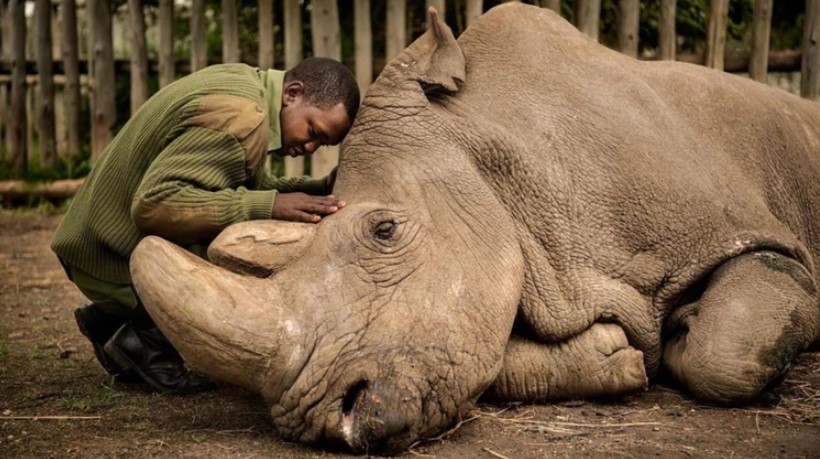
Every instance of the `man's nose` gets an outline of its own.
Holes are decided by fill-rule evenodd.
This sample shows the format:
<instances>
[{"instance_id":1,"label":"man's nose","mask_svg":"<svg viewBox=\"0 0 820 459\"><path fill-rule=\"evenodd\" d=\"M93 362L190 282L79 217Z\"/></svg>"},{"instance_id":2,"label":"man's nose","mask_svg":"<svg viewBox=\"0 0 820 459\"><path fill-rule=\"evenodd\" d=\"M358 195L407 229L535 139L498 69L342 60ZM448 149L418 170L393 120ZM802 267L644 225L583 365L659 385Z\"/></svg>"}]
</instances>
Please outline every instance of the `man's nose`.
<instances>
[{"instance_id":1,"label":"man's nose","mask_svg":"<svg viewBox=\"0 0 820 459\"><path fill-rule=\"evenodd\" d=\"M309 141L304 144L304 149L306 153L311 154L315 152L319 147L319 143L315 141Z\"/></svg>"}]
</instances>

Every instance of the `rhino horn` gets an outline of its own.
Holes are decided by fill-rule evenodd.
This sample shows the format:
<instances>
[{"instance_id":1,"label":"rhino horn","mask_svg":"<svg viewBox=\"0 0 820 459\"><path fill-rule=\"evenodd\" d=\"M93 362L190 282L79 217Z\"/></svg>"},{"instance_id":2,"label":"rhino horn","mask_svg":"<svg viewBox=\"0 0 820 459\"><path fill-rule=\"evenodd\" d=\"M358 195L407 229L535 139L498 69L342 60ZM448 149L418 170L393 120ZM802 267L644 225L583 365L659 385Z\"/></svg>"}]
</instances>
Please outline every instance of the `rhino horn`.
<instances>
[{"instance_id":1,"label":"rhino horn","mask_svg":"<svg viewBox=\"0 0 820 459\"><path fill-rule=\"evenodd\" d=\"M192 367L218 380L244 387L252 391L273 397L282 389L278 385L287 384L298 365L295 361L299 356L300 330L304 330L296 313L284 309L280 291L271 279L262 279L235 273L219 268L173 244L155 236L143 238L131 256L131 274L135 287L146 309L162 331ZM276 387L267 387L271 374L275 374Z\"/></svg>"},{"instance_id":2,"label":"rhino horn","mask_svg":"<svg viewBox=\"0 0 820 459\"><path fill-rule=\"evenodd\" d=\"M311 224L283 221L262 220L239 223L228 227L211 243L208 249L208 259L218 265L236 272L249 274L259 277L268 277L281 270L299 257L308 248L316 233L317 225Z\"/></svg>"},{"instance_id":3,"label":"rhino horn","mask_svg":"<svg viewBox=\"0 0 820 459\"><path fill-rule=\"evenodd\" d=\"M427 95L443 90L451 92L458 92L458 83L464 83L466 76L466 63L463 53L450 28L439 16L434 7L430 7L428 11L430 26L427 31L393 60L385 71L385 75L391 80L397 81L416 80Z\"/></svg>"}]
</instances>

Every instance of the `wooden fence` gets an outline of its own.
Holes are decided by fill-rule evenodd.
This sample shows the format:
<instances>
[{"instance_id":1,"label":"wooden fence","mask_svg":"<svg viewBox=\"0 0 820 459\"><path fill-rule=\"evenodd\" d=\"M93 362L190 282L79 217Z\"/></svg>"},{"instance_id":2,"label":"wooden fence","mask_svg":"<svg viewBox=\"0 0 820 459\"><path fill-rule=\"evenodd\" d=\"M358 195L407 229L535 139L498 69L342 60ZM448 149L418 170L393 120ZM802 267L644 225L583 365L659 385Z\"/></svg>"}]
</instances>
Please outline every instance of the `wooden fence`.
<instances>
[{"instance_id":1,"label":"wooden fence","mask_svg":"<svg viewBox=\"0 0 820 459\"><path fill-rule=\"evenodd\" d=\"M130 108L132 114L149 96L149 76L157 76L160 87L207 65L206 30L215 19L222 22L222 62L246 61L267 69L278 63L289 69L303 58L303 8L309 8L312 54L341 60L341 34L355 34L355 76L364 91L384 63L399 53L411 40L407 0L384 0L385 54L374 57L371 0L352 0L354 11L353 31L341 29L338 0L312 0L300 6L299 0L283 0L281 18L274 17L274 0L258 0L258 56L241 56L237 19L237 0L221 0L221 17L210 19L203 0L158 0L158 7L150 11L157 16L157 59L148 60L144 0L127 0L115 17L127 17L129 56L115 56L110 0L0 0L0 27L2 31L2 49L0 53L0 132L4 136L5 162L15 177L23 177L32 160L48 168L60 157L70 157L89 147L92 160L97 161L113 135L116 118L128 115L116 112L114 83L118 75L130 74ZM701 56L676 56L676 0L661 0L657 59L694 61L718 69L749 72L752 79L766 82L767 70L787 68L801 71L801 96L818 100L818 74L820 63L820 0L807 0L802 50L772 53L768 52L773 0L755 0L750 53L742 56L725 56L728 0L711 0L705 53ZM619 51L637 57L640 0L619 0L617 30ZM573 0L575 26L592 37L598 39L601 0ZM482 13L482 0L425 0L437 9L456 8L455 20L466 27ZM190 60L174 62L174 15L184 12L190 16ZM333 150L312 157L311 171L316 177L326 174L338 159ZM274 54L274 18L283 30L283 56L279 61ZM285 175L301 175L304 170L303 158L286 158ZM81 107L86 93L90 100L90 121L83 122ZM538 0L540 6L560 11L560 0ZM83 126L90 126L90 145L83 145ZM22 190L23 185L4 184L5 188Z\"/></svg>"}]
</instances>

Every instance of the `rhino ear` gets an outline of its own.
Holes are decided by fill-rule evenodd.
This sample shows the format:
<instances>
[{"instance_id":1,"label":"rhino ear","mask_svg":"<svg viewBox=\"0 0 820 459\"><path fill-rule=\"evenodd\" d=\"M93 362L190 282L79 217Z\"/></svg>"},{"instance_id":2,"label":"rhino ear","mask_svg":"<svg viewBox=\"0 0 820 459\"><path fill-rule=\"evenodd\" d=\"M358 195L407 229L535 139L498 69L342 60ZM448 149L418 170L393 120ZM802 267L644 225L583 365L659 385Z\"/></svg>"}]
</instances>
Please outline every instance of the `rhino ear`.
<instances>
[{"instance_id":1,"label":"rhino ear","mask_svg":"<svg viewBox=\"0 0 820 459\"><path fill-rule=\"evenodd\" d=\"M426 94L430 94L443 90L451 92L458 92L458 84L465 82L466 65L464 56L450 28L439 16L435 8L430 7L428 11L430 25L427 31L397 57L391 64L395 71L418 82Z\"/></svg>"}]
</instances>

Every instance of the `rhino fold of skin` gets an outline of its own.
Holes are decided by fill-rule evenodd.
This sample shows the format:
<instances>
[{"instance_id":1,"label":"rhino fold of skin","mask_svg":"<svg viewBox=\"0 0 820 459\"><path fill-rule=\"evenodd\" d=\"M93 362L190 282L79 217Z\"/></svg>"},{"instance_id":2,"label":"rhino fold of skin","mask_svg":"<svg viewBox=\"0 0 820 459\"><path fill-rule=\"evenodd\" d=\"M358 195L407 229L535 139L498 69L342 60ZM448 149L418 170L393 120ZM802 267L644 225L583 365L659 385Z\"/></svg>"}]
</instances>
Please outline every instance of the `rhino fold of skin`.
<instances>
[{"instance_id":1,"label":"rhino fold of skin","mask_svg":"<svg viewBox=\"0 0 820 459\"><path fill-rule=\"evenodd\" d=\"M396 452L448 428L483 394L494 399L539 401L621 394L643 389L661 371L667 372L697 398L717 402L744 402L755 398L786 371L795 355L811 344L818 332L817 265L820 249L820 105L733 75L683 63L638 61L598 45L550 10L510 2L490 10L457 39L431 9L432 28L389 63L368 91L352 130L343 143L334 194L350 204L317 225L262 221L229 226L210 246L208 263L159 238L145 237L132 256L131 270L137 290L151 316L188 361L203 373L261 394L269 405L276 431L287 440L373 452Z\"/></svg>"}]
</instances>

